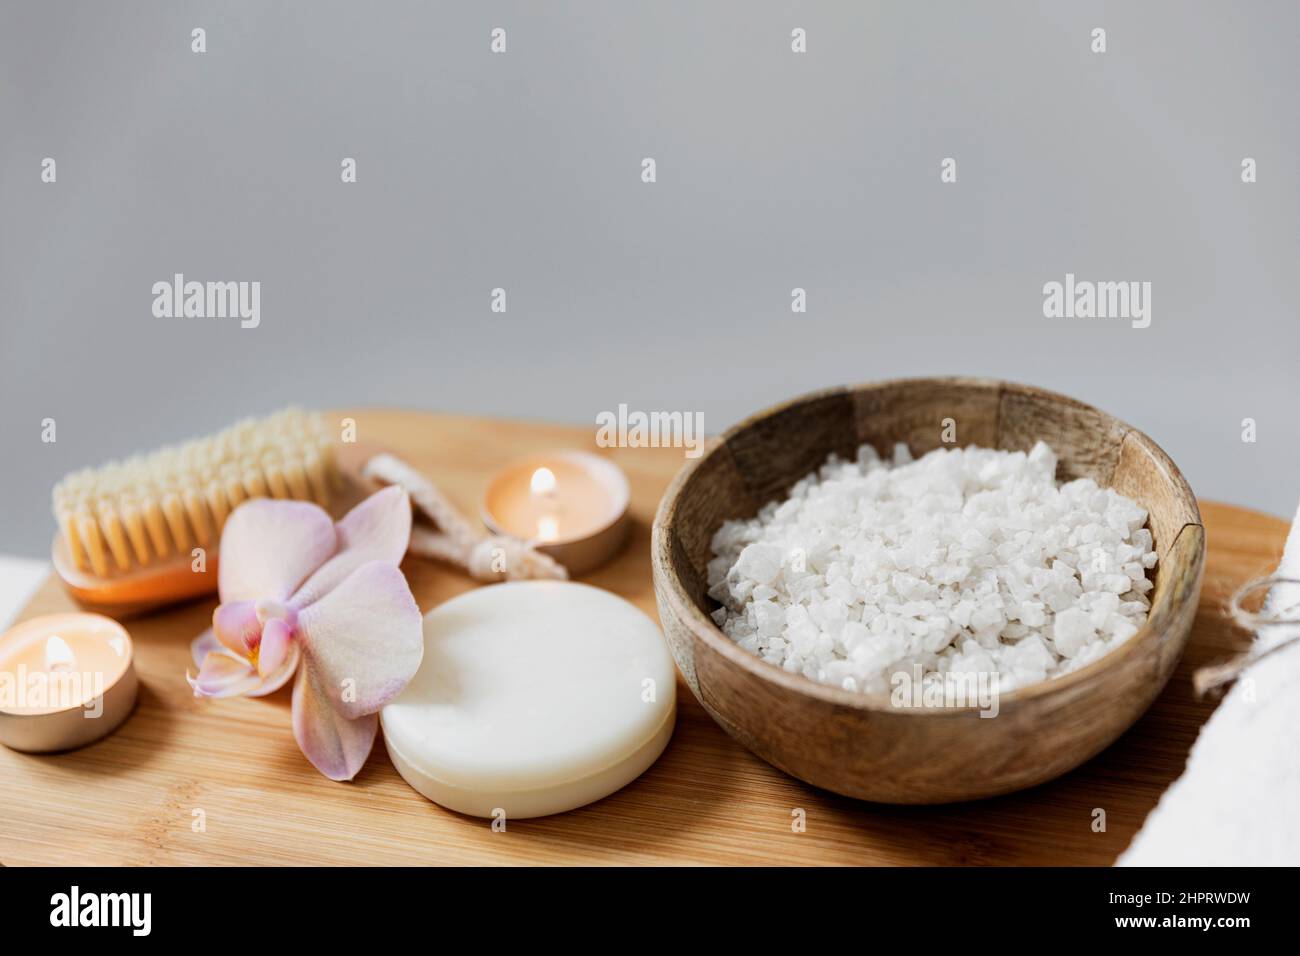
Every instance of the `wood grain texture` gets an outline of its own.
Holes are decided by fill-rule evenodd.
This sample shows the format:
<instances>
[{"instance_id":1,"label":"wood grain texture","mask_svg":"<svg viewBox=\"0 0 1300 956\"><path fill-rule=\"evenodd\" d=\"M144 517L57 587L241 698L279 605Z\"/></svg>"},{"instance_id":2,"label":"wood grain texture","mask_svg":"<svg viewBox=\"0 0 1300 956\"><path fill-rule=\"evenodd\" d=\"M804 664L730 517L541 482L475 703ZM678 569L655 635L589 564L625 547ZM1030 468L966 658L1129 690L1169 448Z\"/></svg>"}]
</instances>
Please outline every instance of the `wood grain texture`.
<instances>
[{"instance_id":1,"label":"wood grain texture","mask_svg":"<svg viewBox=\"0 0 1300 956\"><path fill-rule=\"evenodd\" d=\"M1166 689L1133 729L1102 754L1055 782L1007 797L940 807L894 807L857 802L809 787L769 766L726 736L682 686L677 730L663 757L639 781L595 805L557 817L511 822L505 833L492 833L484 821L449 813L421 798L398 777L380 743L356 782L338 785L319 776L298 752L290 733L287 691L263 700L195 701L184 681L189 639L205 626L214 602L202 602L130 622L143 689L137 711L116 734L83 750L48 757L0 751L0 862L7 865L164 864L926 864L1108 864L1125 848L1164 788L1181 772L1188 749L1216 702L1195 700L1189 687L1192 668L1242 649L1247 639L1225 621L1221 606L1237 583L1274 567L1287 529L1283 520L1227 506L1202 504L1209 545L1206 579L1191 642ZM403 412L355 411L363 437L400 452L435 479L464 510L473 512L493 470L522 453L562 447L592 448L592 430ZM649 525L659 497L682 462L680 450L640 449L605 451L627 471L632 487L633 539L620 559L584 580L620 593L654 615L649 565ZM453 569L410 560L405 567L423 609L474 586ZM46 582L23 616L68 609L71 605L54 580ZM1092 832L1092 810L1107 810L1107 832ZM806 811L807 832L791 832L791 812ZM195 809L205 812L206 832L192 830Z\"/></svg>"},{"instance_id":2,"label":"wood grain texture","mask_svg":"<svg viewBox=\"0 0 1300 956\"><path fill-rule=\"evenodd\" d=\"M1073 768L1108 746L1138 718L1162 690L1188 638L1203 572L1204 538L1195 499L1173 462L1144 434L1111 416L1068 397L1019 384L968 378L929 378L880 382L813 393L758 413L726 432L672 482L655 517L651 556L658 606L668 643L695 697L732 736L768 761L800 779L843 795L889 803L929 804L989 797L1043 783ZM919 453L937 447L945 433L956 445L983 444L1023 453L1045 439L1057 454L1057 479L1091 478L1103 487L1115 485L1147 510L1159 561L1148 622L1126 643L1076 672L1000 695L994 718L977 705L937 709L895 706L888 691L871 695L820 684L762 661L724 636L710 617L719 605L707 596L704 569L712 555L709 543L724 517L747 516L820 466L831 453L848 458L864 442L885 454L901 441ZM748 511L734 491L738 483L749 489Z\"/></svg>"}]
</instances>

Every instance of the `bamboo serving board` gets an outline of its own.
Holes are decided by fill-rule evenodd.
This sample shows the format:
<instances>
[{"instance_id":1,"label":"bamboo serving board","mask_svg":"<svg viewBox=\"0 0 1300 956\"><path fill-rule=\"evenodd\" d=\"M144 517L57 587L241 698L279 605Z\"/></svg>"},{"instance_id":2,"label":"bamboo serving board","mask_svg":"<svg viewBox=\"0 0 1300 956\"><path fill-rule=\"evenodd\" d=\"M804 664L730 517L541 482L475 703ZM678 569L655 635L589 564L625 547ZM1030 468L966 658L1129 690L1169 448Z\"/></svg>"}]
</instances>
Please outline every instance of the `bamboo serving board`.
<instances>
[{"instance_id":1,"label":"bamboo serving board","mask_svg":"<svg viewBox=\"0 0 1300 956\"><path fill-rule=\"evenodd\" d=\"M426 801L399 778L380 742L354 783L334 783L322 777L301 757L289 728L289 688L263 699L195 700L185 680L190 639L208 626L215 599L125 622L134 639L141 687L136 711L116 733L85 749L60 755L27 755L0 748L0 863L9 865L288 864L327 865L508 864L1109 864L1126 847L1163 790L1178 776L1197 733L1216 701L1195 699L1189 684L1193 668L1240 650L1248 640L1225 621L1222 602L1241 581L1275 567L1287 528L1279 518L1202 501L1209 554L1201 603L1189 649L1163 694L1136 726L1103 754L1061 779L1029 791L970 804L933 807L890 807L857 802L814 789L761 762L714 725L679 679L676 733L661 759L633 785L587 808L544 819L508 821L505 832L493 832L488 821L461 816ZM395 451L433 479L468 514L475 514L490 475L514 457L555 448L586 448L607 454L628 473L635 530L623 555L584 580L630 599L657 620L649 568L649 529L660 495L682 462L681 449L594 449L594 430L413 412L357 410L358 438ZM404 567L420 607L425 611L476 584L450 567L409 558ZM74 608L57 580L50 578L19 618ZM1094 808L1105 809L1106 832L1093 832ZM804 810L805 832L792 829L796 810Z\"/></svg>"}]
</instances>

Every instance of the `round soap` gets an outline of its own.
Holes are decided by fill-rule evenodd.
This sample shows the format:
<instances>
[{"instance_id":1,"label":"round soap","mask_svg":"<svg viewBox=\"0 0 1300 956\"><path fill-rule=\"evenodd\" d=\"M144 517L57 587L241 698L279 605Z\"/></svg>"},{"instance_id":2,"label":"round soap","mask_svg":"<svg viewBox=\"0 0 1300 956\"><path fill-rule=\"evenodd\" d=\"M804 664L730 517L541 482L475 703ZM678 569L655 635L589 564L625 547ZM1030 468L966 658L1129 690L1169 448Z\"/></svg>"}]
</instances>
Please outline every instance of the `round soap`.
<instances>
[{"instance_id":1,"label":"round soap","mask_svg":"<svg viewBox=\"0 0 1300 956\"><path fill-rule=\"evenodd\" d=\"M450 809L475 816L525 818L566 811L600 799L630 783L656 760L671 737L675 715L675 668L657 625L634 605L604 590L573 582L529 581L486 585L448 601L424 617L425 654L420 669L401 695L382 710L381 721L390 757L406 782L431 800Z\"/></svg>"}]
</instances>

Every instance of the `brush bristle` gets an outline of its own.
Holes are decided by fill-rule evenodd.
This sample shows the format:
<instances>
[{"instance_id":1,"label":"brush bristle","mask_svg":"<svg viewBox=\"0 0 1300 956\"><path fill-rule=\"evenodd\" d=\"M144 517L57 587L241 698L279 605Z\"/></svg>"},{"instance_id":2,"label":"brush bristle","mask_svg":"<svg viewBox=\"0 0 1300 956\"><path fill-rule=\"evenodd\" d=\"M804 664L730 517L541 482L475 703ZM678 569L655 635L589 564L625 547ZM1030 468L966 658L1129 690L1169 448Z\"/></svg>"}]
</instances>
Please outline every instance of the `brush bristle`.
<instances>
[{"instance_id":1,"label":"brush bristle","mask_svg":"<svg viewBox=\"0 0 1300 956\"><path fill-rule=\"evenodd\" d=\"M76 567L104 577L137 569L180 555L188 555L193 547L215 547L229 513L247 498L264 497L310 500L326 508L338 479L333 442L320 415L290 408L262 419L246 419L214 435L68 475L53 489L53 510Z\"/></svg>"}]
</instances>

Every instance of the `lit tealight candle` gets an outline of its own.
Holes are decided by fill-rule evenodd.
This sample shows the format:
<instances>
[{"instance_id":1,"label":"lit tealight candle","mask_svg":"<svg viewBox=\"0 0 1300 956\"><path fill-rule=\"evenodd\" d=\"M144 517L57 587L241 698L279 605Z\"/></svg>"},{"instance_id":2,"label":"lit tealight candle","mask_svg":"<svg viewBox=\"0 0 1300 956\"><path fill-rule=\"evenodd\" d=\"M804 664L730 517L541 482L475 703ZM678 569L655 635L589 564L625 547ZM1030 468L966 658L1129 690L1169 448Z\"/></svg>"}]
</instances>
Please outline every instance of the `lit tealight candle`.
<instances>
[{"instance_id":1,"label":"lit tealight candle","mask_svg":"<svg viewBox=\"0 0 1300 956\"><path fill-rule=\"evenodd\" d=\"M83 746L110 733L126 719L135 703L137 687L131 638L119 623L97 614L71 613L38 617L18 625L0 637L0 742L14 749L31 752L50 752Z\"/></svg>"},{"instance_id":2,"label":"lit tealight candle","mask_svg":"<svg viewBox=\"0 0 1300 956\"><path fill-rule=\"evenodd\" d=\"M582 451L561 451L540 455L511 464L496 476L487 489L483 509L484 523L494 532L530 541L561 563L576 577L609 560L623 545L628 530L627 511L630 496L627 478L610 460Z\"/></svg>"}]
</instances>

